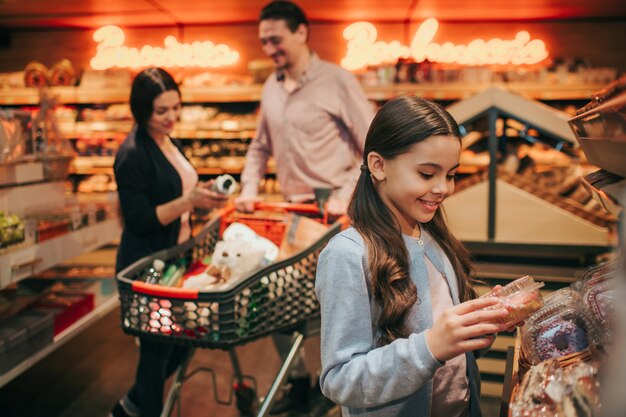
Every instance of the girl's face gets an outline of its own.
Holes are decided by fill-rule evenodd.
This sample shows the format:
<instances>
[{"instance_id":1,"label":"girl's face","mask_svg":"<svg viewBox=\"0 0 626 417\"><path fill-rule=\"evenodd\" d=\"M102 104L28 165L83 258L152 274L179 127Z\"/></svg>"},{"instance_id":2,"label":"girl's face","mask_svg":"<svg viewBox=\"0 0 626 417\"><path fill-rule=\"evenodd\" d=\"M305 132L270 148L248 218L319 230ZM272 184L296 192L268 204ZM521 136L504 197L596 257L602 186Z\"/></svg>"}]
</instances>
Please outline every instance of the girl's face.
<instances>
[{"instance_id":1,"label":"girl's face","mask_svg":"<svg viewBox=\"0 0 626 417\"><path fill-rule=\"evenodd\" d=\"M164 92L155 98L153 104L153 111L151 116L147 123L147 131L154 137L163 137L169 135L172 131L180 115L181 101L178 92L174 90L169 90Z\"/></svg>"},{"instance_id":2,"label":"girl's face","mask_svg":"<svg viewBox=\"0 0 626 417\"><path fill-rule=\"evenodd\" d=\"M375 180L376 187L382 199L394 214L400 223L403 233L409 235L415 235L417 223L424 223L432 220L441 203L454 192L454 183L456 172L458 168L461 148L460 140L453 136L433 136L414 145L408 152L401 154L390 160L386 160L373 152L368 155L368 164Z\"/></svg>"}]
</instances>

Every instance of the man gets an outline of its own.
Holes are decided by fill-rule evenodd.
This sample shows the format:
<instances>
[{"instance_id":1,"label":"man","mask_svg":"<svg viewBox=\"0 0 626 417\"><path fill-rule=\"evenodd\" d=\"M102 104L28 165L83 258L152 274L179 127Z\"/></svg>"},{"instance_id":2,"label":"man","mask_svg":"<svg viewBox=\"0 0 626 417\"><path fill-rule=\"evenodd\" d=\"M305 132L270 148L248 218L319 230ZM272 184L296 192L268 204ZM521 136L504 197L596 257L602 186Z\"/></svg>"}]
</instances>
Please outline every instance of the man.
<instances>
[{"instance_id":1,"label":"man","mask_svg":"<svg viewBox=\"0 0 626 417\"><path fill-rule=\"evenodd\" d=\"M257 193L260 180L264 177L268 158L273 155L276 162L277 177L285 200L293 202L313 201L314 197L313 188L330 188L332 191L326 207L329 214L343 214L359 175L359 166L362 156L366 133L373 116L373 107L367 100L359 84L353 75L336 65L320 59L308 46L309 26L303 11L296 5L287 1L275 1L267 5L260 13L259 37L263 50L273 61L276 70L265 83L262 94L260 117L257 135L248 149L245 167L241 175L242 192L236 203L239 210L252 211L254 202L258 201Z\"/></svg>"},{"instance_id":2,"label":"man","mask_svg":"<svg viewBox=\"0 0 626 417\"><path fill-rule=\"evenodd\" d=\"M293 202L313 201L315 188L330 188L331 193L325 208L330 215L344 214L359 175L366 134L374 112L355 77L335 64L321 60L308 46L309 26L305 14L297 5L288 1L273 1L260 11L259 38L264 52L273 60L275 71L267 80L263 89L257 135L248 149L245 167L241 176L242 192L235 202L239 210L251 212L258 197L258 185L265 174L267 161L272 154L275 158L277 175L285 200ZM308 412L311 379L304 365L301 351L288 378L291 388L274 406L270 413L277 414L292 410ZM275 335L274 340L282 360L286 358L291 345L291 339L285 335Z\"/></svg>"}]
</instances>

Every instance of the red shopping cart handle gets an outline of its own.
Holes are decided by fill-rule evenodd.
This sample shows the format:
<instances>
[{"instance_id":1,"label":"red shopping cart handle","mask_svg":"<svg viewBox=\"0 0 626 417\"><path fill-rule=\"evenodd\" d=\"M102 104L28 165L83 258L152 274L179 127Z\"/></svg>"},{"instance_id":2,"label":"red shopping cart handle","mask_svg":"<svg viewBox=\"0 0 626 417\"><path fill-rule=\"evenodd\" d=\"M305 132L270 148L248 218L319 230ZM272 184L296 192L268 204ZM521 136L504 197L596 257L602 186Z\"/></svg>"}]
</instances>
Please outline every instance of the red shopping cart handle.
<instances>
[{"instance_id":1,"label":"red shopping cart handle","mask_svg":"<svg viewBox=\"0 0 626 417\"><path fill-rule=\"evenodd\" d=\"M133 292L164 298L187 299L198 299L198 289L192 289L162 286L160 285L150 284L140 281L133 281L132 286Z\"/></svg>"},{"instance_id":2,"label":"red shopping cart handle","mask_svg":"<svg viewBox=\"0 0 626 417\"><path fill-rule=\"evenodd\" d=\"M319 208L316 204L306 203L308 204L300 203L273 202L257 202L254 206L255 210L279 210L292 211L304 213L321 213Z\"/></svg>"},{"instance_id":3,"label":"red shopping cart handle","mask_svg":"<svg viewBox=\"0 0 626 417\"><path fill-rule=\"evenodd\" d=\"M320 214L320 209L316 204L312 204L279 202L256 202L254 205L254 210L257 211L265 210L272 211L281 211L283 212L288 211L315 214ZM219 216L227 215L237 210L234 205L228 205L220 211Z\"/></svg>"}]
</instances>

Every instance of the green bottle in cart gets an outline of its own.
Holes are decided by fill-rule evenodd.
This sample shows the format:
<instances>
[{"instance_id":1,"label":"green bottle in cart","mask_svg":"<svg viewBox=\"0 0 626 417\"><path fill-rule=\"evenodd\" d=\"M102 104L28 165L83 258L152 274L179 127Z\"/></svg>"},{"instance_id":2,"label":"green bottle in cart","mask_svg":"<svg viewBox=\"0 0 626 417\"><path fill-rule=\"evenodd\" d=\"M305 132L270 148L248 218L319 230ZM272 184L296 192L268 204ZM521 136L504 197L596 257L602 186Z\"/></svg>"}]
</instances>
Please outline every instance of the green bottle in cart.
<instances>
[{"instance_id":1,"label":"green bottle in cart","mask_svg":"<svg viewBox=\"0 0 626 417\"><path fill-rule=\"evenodd\" d=\"M238 336L243 337L252 332L259 323L260 318L262 317L264 308L269 298L269 290L267 284L267 277L263 277L258 284L250 288L248 308L245 316L239 319L237 332Z\"/></svg>"}]
</instances>

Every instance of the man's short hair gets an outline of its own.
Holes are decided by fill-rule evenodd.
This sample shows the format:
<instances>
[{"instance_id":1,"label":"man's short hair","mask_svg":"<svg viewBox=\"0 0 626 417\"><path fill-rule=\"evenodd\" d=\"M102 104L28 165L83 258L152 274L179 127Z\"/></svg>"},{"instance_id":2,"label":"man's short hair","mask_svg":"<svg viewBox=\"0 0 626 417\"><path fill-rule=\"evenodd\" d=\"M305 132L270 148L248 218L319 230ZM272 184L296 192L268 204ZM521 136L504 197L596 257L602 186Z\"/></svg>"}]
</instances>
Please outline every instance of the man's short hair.
<instances>
[{"instance_id":1,"label":"man's short hair","mask_svg":"<svg viewBox=\"0 0 626 417\"><path fill-rule=\"evenodd\" d=\"M273 1L266 5L260 12L259 21L268 20L285 20L288 27L293 34L296 31L300 24L304 24L308 28L309 24L305 14L301 8L293 2L289 1L277 0L279 1Z\"/></svg>"}]
</instances>

